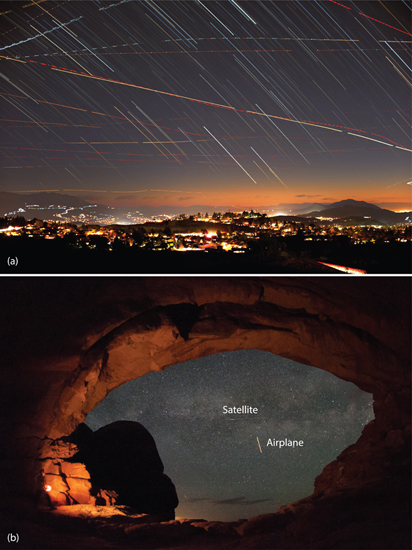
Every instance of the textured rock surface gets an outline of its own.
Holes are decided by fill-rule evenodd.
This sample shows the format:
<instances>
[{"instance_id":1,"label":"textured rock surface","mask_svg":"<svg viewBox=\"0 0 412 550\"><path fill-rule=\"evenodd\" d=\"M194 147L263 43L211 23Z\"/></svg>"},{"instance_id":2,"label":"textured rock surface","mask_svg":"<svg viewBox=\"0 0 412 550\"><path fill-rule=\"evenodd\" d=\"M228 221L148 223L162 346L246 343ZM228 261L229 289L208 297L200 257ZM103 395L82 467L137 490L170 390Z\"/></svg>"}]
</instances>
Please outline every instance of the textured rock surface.
<instances>
[{"instance_id":1,"label":"textured rock surface","mask_svg":"<svg viewBox=\"0 0 412 550\"><path fill-rule=\"evenodd\" d=\"M324 369L374 394L375 420L366 427L360 439L326 467L315 483L315 500L292 509L302 517L328 499L334 499L336 511L344 492L354 494L405 477L410 467L409 447L410 443L410 292L410 280L403 278L197 278L89 279L58 279L2 280L1 352L3 367L0 374L1 444L0 482L4 493L33 494L35 478L43 466L62 502L70 497L71 486L81 500L84 495L82 488L89 482L87 473L78 465L69 470L65 463L78 451L75 444L65 440L109 391L152 370L161 370L169 365L217 352L252 348L267 351Z\"/></svg>"}]
</instances>

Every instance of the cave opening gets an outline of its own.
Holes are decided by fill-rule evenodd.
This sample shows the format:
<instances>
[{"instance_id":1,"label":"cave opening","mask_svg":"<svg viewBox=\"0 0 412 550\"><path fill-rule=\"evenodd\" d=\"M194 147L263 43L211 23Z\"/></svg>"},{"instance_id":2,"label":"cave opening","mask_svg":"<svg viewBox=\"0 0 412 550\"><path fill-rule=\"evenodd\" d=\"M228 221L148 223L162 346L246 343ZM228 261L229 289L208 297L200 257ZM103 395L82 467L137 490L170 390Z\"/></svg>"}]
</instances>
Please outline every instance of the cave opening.
<instances>
[{"instance_id":1,"label":"cave opening","mask_svg":"<svg viewBox=\"0 0 412 550\"><path fill-rule=\"evenodd\" d=\"M99 548L106 547L108 539L117 547L157 548L190 546L196 548L209 547L280 548L410 548L410 283L405 279L391 279L225 278L204 278L161 278L116 280L14 281L2 298L10 297L3 319L3 363L9 367L2 370L3 445L0 475L8 532L24 536L26 548L91 548L90 541L96 540ZM148 525L145 518L125 517L109 506L94 506L88 472L82 463L72 462L76 451L67 440L79 425L84 426L100 403L132 380L144 381L174 371L178 363L230 352L240 353L253 348L312 367L307 372L326 371L373 395L374 420L366 424L359 439L340 454L338 449L318 470L313 494L271 513L258 515L262 508L247 510L247 506L270 506L270 511L299 497L290 496L277 503L259 502L268 496L260 491L244 504L248 493L234 491L225 495L205 494L209 501L197 501L217 508L216 499L225 510L239 508L244 521L226 522L173 521ZM41 512L33 506L37 475L42 468L58 510ZM161 446L162 441L150 426L166 470L177 485L182 504L185 496ZM221 460L230 475L240 475L243 464ZM235 453L238 439L231 445L235 457L248 457L244 445ZM267 487L267 478L260 474L259 481ZM259 452L256 464L262 464L263 454ZM266 448L262 437L263 452L279 450ZM258 453L256 442L251 435L254 452ZM72 523L66 515L78 516ZM87 513L99 516L91 521ZM271 468L281 481L278 469ZM279 437L272 432L267 439ZM219 438L222 449L226 439ZM187 515L177 508L178 516ZM195 471L199 478L208 476Z\"/></svg>"},{"instance_id":2,"label":"cave opening","mask_svg":"<svg viewBox=\"0 0 412 550\"><path fill-rule=\"evenodd\" d=\"M269 352L247 349L213 354L173 365L162 371L155 371L125 383L111 392L89 413L85 422L94 432L101 433L114 422L127 421L141 424L154 438L165 472L175 485L179 499L176 516L182 518L196 517L214 521L229 521L277 511L279 507L306 497L312 493L315 477L346 448L358 439L365 425L373 419L372 395L361 390L355 385L318 368L312 368ZM301 447L287 447L287 441L301 441ZM121 469L134 468L126 462ZM129 461L133 461L133 453L129 452Z\"/></svg>"}]
</instances>

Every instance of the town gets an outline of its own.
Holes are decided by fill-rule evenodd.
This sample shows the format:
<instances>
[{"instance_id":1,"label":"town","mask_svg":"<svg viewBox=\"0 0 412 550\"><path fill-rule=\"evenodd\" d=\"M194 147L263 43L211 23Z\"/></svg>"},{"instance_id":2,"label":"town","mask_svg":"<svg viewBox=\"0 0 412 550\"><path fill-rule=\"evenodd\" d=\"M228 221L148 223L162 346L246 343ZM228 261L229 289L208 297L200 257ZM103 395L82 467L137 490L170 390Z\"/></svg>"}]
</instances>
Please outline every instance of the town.
<instances>
[{"instance_id":1,"label":"town","mask_svg":"<svg viewBox=\"0 0 412 550\"><path fill-rule=\"evenodd\" d=\"M0 218L0 247L7 240L9 244L24 243L25 250L40 241L57 241L54 250L70 252L79 251L95 252L96 256L111 253L120 258L133 252L150 252L199 253L211 253L228 263L224 253L242 254L259 263L274 266L294 268L299 263L299 270L312 272L314 268L333 264L332 270L369 272L374 270L374 265L381 270L382 261L395 261L398 270L404 263L406 271L411 248L412 227L410 223L383 225L371 219L358 219L308 218L293 216L269 216L265 213L246 211L241 212L203 213L156 219L144 223L127 225L111 224L106 225L40 220L27 220L21 216Z\"/></svg>"}]
</instances>

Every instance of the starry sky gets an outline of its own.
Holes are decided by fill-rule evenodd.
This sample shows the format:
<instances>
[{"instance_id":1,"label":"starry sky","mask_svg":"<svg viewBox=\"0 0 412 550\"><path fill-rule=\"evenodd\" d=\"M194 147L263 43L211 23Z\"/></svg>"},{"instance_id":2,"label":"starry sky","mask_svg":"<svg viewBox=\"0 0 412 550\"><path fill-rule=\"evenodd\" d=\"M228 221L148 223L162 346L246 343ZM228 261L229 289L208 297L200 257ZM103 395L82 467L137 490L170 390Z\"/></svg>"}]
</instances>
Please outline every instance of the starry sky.
<instances>
[{"instance_id":1,"label":"starry sky","mask_svg":"<svg viewBox=\"0 0 412 550\"><path fill-rule=\"evenodd\" d=\"M110 206L215 205L253 206L337 201L349 198L364 200L394 209L410 207L410 93L411 7L407 1L234 1L165 2L124 0L76 2L27 1L3 2L0 16L1 190L19 192L54 190Z\"/></svg>"},{"instance_id":2,"label":"starry sky","mask_svg":"<svg viewBox=\"0 0 412 550\"><path fill-rule=\"evenodd\" d=\"M374 418L371 395L325 371L297 363L266 352L254 350L241 350L216 354L168 367L164 372L153 372L113 390L87 417L86 422L93 431L116 420L136 420L149 430L155 440L167 474L175 484L180 502L176 512L177 517L228 521L276 511L280 507L312 494L315 477L347 447L358 439L365 424ZM267 445L268 438L304 440L304 447L279 449ZM259 408L256 415L223 415L223 405L230 407L246 405ZM259 450L257 436L263 452Z\"/></svg>"}]
</instances>

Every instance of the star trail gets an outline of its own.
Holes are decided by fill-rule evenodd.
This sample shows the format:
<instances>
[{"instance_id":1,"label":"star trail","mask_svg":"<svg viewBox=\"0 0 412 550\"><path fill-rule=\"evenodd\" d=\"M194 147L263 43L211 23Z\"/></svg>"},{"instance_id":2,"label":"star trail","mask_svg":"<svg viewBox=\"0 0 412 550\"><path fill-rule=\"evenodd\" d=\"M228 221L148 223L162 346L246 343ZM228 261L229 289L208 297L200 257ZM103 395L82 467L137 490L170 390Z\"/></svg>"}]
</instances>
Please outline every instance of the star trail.
<instances>
[{"instance_id":1,"label":"star trail","mask_svg":"<svg viewBox=\"0 0 412 550\"><path fill-rule=\"evenodd\" d=\"M1 183L1 190L19 192L55 189L112 206L224 204L252 207L256 205L302 202L298 197L330 202L349 198L402 207L410 203L411 93L411 9L406 2L265 1L247 2L158 2L154 1L86 2L4 2L0 18Z\"/></svg>"}]
</instances>

